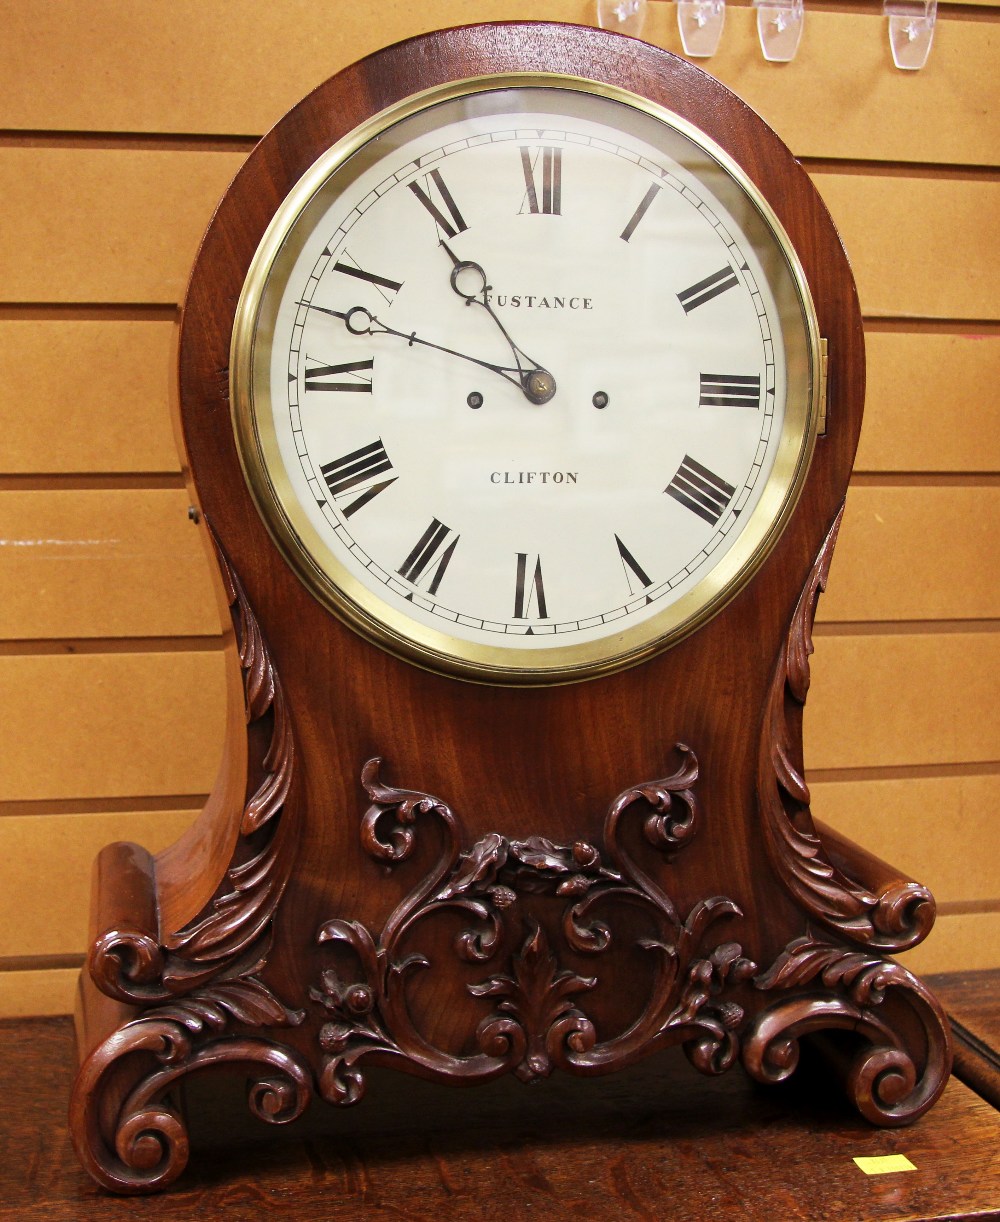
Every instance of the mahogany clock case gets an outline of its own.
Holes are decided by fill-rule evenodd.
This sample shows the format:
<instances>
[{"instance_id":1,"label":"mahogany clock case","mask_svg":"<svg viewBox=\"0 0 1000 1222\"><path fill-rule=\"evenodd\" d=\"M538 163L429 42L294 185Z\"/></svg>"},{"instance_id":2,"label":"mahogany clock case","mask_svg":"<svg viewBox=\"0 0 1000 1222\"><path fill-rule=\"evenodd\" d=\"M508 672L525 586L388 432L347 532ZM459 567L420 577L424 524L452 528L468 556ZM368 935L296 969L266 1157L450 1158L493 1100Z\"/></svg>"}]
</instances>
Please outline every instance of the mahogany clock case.
<instances>
[{"instance_id":1,"label":"mahogany clock case","mask_svg":"<svg viewBox=\"0 0 1000 1222\"><path fill-rule=\"evenodd\" d=\"M171 1093L192 1069L234 1063L252 1075L251 1106L268 1120L293 1119L316 1091L332 1103L353 1103L364 1093L366 1064L390 1065L440 1081L474 1083L511 1071L527 1081L554 1071L600 1075L678 1043L701 1072L722 1072L738 1060L758 1080L775 1081L795 1069L798 1036L819 1030L848 1033L847 1089L872 1122L899 1125L919 1116L943 1090L951 1058L944 1016L926 988L885 954L914 944L929 932L935 907L928 891L811 821L801 755L801 716L808 688L811 620L828 571L861 423L865 367L860 313L848 262L828 214L807 176L763 120L702 70L641 42L589 28L529 23L474 26L421 36L369 56L317 88L258 144L221 203L197 258L184 311L180 357L180 411L199 528L219 565L224 612L231 617L228 730L222 772L208 805L188 835L154 860L135 845L110 845L96 863L92 945L77 1011L81 1066L71 1110L75 1145L96 1180L118 1191L153 1191L177 1177L187 1158L186 1133ZM377 647L320 606L282 559L250 497L235 444L229 398L229 352L237 304L252 257L279 203L320 154L358 125L406 96L448 81L506 72L564 73L610 83L650 99L696 126L735 160L773 208L801 260L828 348L828 416L798 502L774 548L744 589L696 632L640 665L579 684L493 687L426 671Z\"/></svg>"}]
</instances>

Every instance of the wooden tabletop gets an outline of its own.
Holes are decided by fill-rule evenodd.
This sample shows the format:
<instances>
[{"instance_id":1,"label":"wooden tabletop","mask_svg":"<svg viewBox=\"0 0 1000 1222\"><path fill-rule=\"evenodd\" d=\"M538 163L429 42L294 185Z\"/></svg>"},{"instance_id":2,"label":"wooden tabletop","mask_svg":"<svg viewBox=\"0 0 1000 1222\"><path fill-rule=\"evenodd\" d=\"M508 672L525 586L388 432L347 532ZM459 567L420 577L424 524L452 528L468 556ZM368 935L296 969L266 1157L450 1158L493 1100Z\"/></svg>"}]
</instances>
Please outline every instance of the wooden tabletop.
<instances>
[{"instance_id":1,"label":"wooden tabletop","mask_svg":"<svg viewBox=\"0 0 1000 1222\"><path fill-rule=\"evenodd\" d=\"M319 1219L412 1220L619 1219L840 1222L872 1220L1000 1217L1000 1113L954 1078L937 1106L912 1128L874 1130L838 1099L820 1066L803 1064L794 1080L774 1088L755 1087L738 1068L716 1079L703 1078L675 1050L623 1074L586 1081L558 1076L532 1088L508 1079L473 1091L431 1086L393 1074L372 1080L367 1103L345 1112L318 1105L293 1129L270 1129L246 1115L241 1085L213 1077L188 1095L192 1148L189 1169L170 1193L143 1200L107 1196L79 1170L67 1135L66 1110L74 1064L72 1028L68 1018L0 1022L0 1219L86 1222L90 1219ZM916 1169L868 1176L853 1159L904 1155Z\"/></svg>"},{"instance_id":2,"label":"wooden tabletop","mask_svg":"<svg viewBox=\"0 0 1000 1222\"><path fill-rule=\"evenodd\" d=\"M982 971L953 973L930 977L927 981L949 1013L953 1032L955 1049L955 1074L995 1107L1000 1109L1000 969Z\"/></svg>"}]
</instances>

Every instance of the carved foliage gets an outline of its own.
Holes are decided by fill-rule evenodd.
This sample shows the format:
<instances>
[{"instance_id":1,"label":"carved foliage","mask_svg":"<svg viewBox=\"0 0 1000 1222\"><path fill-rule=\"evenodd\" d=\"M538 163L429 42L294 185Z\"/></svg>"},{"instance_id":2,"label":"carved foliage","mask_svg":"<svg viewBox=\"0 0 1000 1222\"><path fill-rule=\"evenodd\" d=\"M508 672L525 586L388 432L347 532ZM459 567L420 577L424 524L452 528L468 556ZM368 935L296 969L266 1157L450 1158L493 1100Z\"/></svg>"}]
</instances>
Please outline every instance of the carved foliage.
<instances>
[{"instance_id":1,"label":"carved foliage","mask_svg":"<svg viewBox=\"0 0 1000 1222\"><path fill-rule=\"evenodd\" d=\"M188 1143L183 1119L164 1099L182 1076L206 1066L238 1063L254 1075L249 1098L251 1109L261 1118L278 1124L298 1117L311 1096L311 1073L293 1052L266 1040L234 1036L228 1030L234 1023L253 1028L301 1024L305 1014L287 1008L259 977L270 949L273 915L288 879L293 858L293 838L279 834L280 817L293 775L294 745L281 686L252 609L218 541L212 535L237 634L244 689L250 762L262 778L245 800L234 858L211 905L185 928L158 939L156 928L136 928L142 919L157 925L154 880L146 876L146 913L129 915L96 938L88 963L93 981L109 996L144 1008L145 1013L121 1026L95 1048L79 1070L71 1106L73 1138L82 1164L99 1183L118 1192L153 1192L174 1180L187 1163Z\"/></svg>"},{"instance_id":2,"label":"carved foliage","mask_svg":"<svg viewBox=\"0 0 1000 1222\"><path fill-rule=\"evenodd\" d=\"M253 975L249 962L262 963L276 906L287 883L294 856L293 837L279 835L280 816L290 787L294 763L294 744L281 685L254 614L223 549L213 533L212 537L236 630L244 689L251 762L263 777L244 803L236 852L214 899L203 914L182 929L158 938L156 929L136 929L133 922L101 932L90 951L89 970L98 988L116 999L145 1006L171 1001L213 982L216 991L224 986L229 996L241 993L248 999L268 991ZM272 1008L285 1009L274 999Z\"/></svg>"},{"instance_id":3,"label":"carved foliage","mask_svg":"<svg viewBox=\"0 0 1000 1222\"><path fill-rule=\"evenodd\" d=\"M687 842L695 831L697 762L691 750L680 744L681 765L671 777L627 790L612 803L605 821L603 851L585 841L563 846L537 835L519 842L491 832L463 852L460 825L447 804L427 794L385 786L379 778L379 759L367 762L361 778L372 803L362 819L362 842L372 857L394 868L414 851L417 817L434 816L446 834L437 866L391 913L378 939L358 922L331 920L320 929L319 941L352 950L358 978L344 981L333 967L324 971L310 996L328 1011L319 1039L325 1055L320 1087L325 1097L336 1103L355 1103L365 1088L358 1062L391 1063L431 1078L481 1080L512 1070L525 1081L549 1074L555 1066L583 1073L623 1066L667 1043L685 1042L694 1061L706 1072L719 1072L733 1062L742 1008L716 999L727 984L744 981L756 970L734 942L700 952L708 928L722 918L742 915L733 901L719 896L699 902L682 923L667 895L638 867L619 836L623 817L636 806L647 810L642 834L667 857ZM406 1001L409 974L432 967L427 956L402 951L404 935L414 944L420 924L447 910L471 921L455 938L454 951L466 964L488 963L508 952L501 970L468 988L473 996L497 1002L473 1033L478 1052L462 1056L431 1045L416 1027ZM598 978L562 968L544 925L523 910L529 895L561 900L558 924L564 944L575 953L597 956L612 948L611 916L617 906L639 907L656 932L637 943L654 958L648 999L625 1031L601 1039L583 1004Z\"/></svg>"},{"instance_id":4,"label":"carved foliage","mask_svg":"<svg viewBox=\"0 0 1000 1222\"><path fill-rule=\"evenodd\" d=\"M750 1074L761 1082L775 1082L790 1076L798 1062L800 1037L813 1031L841 1028L869 1041L854 1058L847 1072L847 1091L858 1109L871 1123L890 1126L908 1124L924 1113L939 1097L946 1083L951 1064L950 1036L946 1016L925 986L900 965L872 954L824 942L811 933L790 943L767 971L758 976L754 983L762 991L787 991L795 994L760 1012L743 1044L743 1063ZM890 990L897 1004L905 1005L923 1033L924 1047L915 1055L912 1039L903 1044L898 1021L878 1013Z\"/></svg>"},{"instance_id":5,"label":"carved foliage","mask_svg":"<svg viewBox=\"0 0 1000 1222\"><path fill-rule=\"evenodd\" d=\"M903 950L919 942L929 931L934 919L934 902L928 890L913 881L896 882L877 895L841 874L825 857L821 841L812 826L809 788L794 761L799 754L800 734L793 711L805 704L810 681L809 658L813 651L812 628L818 599L825 586L842 515L840 511L823 543L794 612L788 635L778 657L769 688L758 755L757 792L765 845L771 864L788 892L811 919L856 942L890 950Z\"/></svg>"}]
</instances>

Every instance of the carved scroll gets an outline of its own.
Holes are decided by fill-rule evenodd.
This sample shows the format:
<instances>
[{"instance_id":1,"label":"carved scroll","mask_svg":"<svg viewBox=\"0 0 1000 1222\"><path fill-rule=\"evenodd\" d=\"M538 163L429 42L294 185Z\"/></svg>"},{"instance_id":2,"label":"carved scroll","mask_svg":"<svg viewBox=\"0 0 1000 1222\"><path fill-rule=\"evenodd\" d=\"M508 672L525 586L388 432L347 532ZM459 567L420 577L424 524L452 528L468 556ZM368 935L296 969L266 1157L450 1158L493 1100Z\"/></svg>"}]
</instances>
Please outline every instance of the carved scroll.
<instances>
[{"instance_id":1,"label":"carved scroll","mask_svg":"<svg viewBox=\"0 0 1000 1222\"><path fill-rule=\"evenodd\" d=\"M237 1065L253 1075L248 1100L252 1113L270 1123L287 1123L300 1115L312 1096L311 1072L291 1050L262 1039L223 1037L231 1018L250 1025L289 1022L289 1015L271 996L221 987L171 1006L165 1006L118 1029L86 1059L78 1075L71 1111L73 1141L81 1164L99 1184L121 1193L152 1193L168 1185L184 1170L188 1157L187 1129L179 1112L168 1100L169 1093L185 1075L203 1068ZM114 1098L115 1071L133 1060L145 1069L107 1123L104 1114L108 1099Z\"/></svg>"},{"instance_id":2,"label":"carved scroll","mask_svg":"<svg viewBox=\"0 0 1000 1222\"><path fill-rule=\"evenodd\" d=\"M237 1063L255 1075L250 1094L250 1108L263 1119L280 1124L301 1114L312 1092L311 1074L295 1053L265 1039L235 1036L227 1030L234 1022L245 1028L283 1027L302 1023L304 1012L289 1009L260 978L270 947L274 912L288 880L294 854L293 839L278 830L293 771L294 745L281 686L255 616L218 540L212 534L237 636L244 692L251 768L262 778L245 800L234 857L211 904L185 928L159 937L153 860L133 846L122 846L137 884L129 894L138 909L101 933L92 945L88 964L92 981L107 995L147 1011L116 1029L91 1052L77 1075L71 1107L73 1139L82 1164L99 1183L118 1192L154 1192L172 1181L186 1166L188 1147L186 1130L180 1114L165 1100L182 1076L208 1066Z\"/></svg>"},{"instance_id":3,"label":"carved scroll","mask_svg":"<svg viewBox=\"0 0 1000 1222\"><path fill-rule=\"evenodd\" d=\"M295 849L292 836L279 836L280 817L291 781L294 764L294 745L282 688L257 621L239 581L216 537L211 533L237 636L252 765L263 777L246 800L240 824L240 835L232 863L208 909L184 928L158 937L153 880L149 879L149 928L136 928L136 922L102 931L91 947L88 964L91 977L103 992L118 1000L143 1006L167 1002L213 982L245 980L248 988L264 988L258 980L251 984L246 961L261 962L273 915L289 877Z\"/></svg>"},{"instance_id":4,"label":"carved scroll","mask_svg":"<svg viewBox=\"0 0 1000 1222\"><path fill-rule=\"evenodd\" d=\"M948 1019L926 987L899 964L862 952L824 942L810 934L792 941L770 969L754 981L761 991L796 990L796 994L761 1011L744 1041L742 1057L745 1068L757 1081L773 1083L790 1076L798 1062L800 1037L813 1032L842 1029L868 1041L849 1065L846 1083L849 1095L861 1114L873 1124L892 1127L908 1124L926 1112L943 1091L952 1064ZM896 1002L905 1006L924 1037L923 1056L915 1059L912 1037L904 1043L897 1024L878 1012L890 989Z\"/></svg>"},{"instance_id":5,"label":"carved scroll","mask_svg":"<svg viewBox=\"0 0 1000 1222\"><path fill-rule=\"evenodd\" d=\"M345 979L331 966L309 994L328 1013L319 1038L325 1056L320 1085L325 1099L345 1105L361 1099L365 1084L359 1063L390 1064L435 1080L481 1081L512 1071L525 1081L544 1076L557 1067L583 1074L621 1068L669 1043L684 1043L693 1062L705 1072L721 1072L734 1062L743 1009L732 1001L717 1000L725 987L746 981L757 969L731 941L703 951L707 931L720 920L743 915L734 902L720 895L698 902L682 922L667 894L639 867L620 836L623 818L637 806L647 811L641 828L647 842L670 858L695 834L697 761L688 747L678 745L682 763L672 776L629 789L612 802L604 822L604 849L582 842L562 846L538 835L519 842L491 832L464 851L459 821L446 803L428 794L386 786L379 778L379 759L366 763L361 779L372 803L362 821L362 843L371 857L394 868L413 854L418 818L434 817L446 833L437 865L391 913L377 938L358 922L331 919L319 930L319 942L350 949L356 968L355 978ZM476 1053L461 1056L433 1045L417 1028L406 1001L410 974L433 966L427 956L402 950L403 939L416 944L422 924L445 912L461 914L471 922L454 940L454 953L467 964L496 962L508 950L500 970L467 988L472 996L496 1002L474 1029ZM613 950L612 919L616 906L640 908L656 932L637 943L652 956L651 982L645 1005L624 1030L602 1039L584 1004L598 977L563 968L544 927L521 909L527 896L546 896L558 901L558 928L569 951L596 957Z\"/></svg>"},{"instance_id":6,"label":"carved scroll","mask_svg":"<svg viewBox=\"0 0 1000 1222\"><path fill-rule=\"evenodd\" d=\"M842 514L840 510L821 548L793 615L788 636L778 656L769 687L758 754L757 793L764 841L770 862L787 891L810 919L853 941L892 951L907 949L924 939L933 924L936 907L928 889L908 880L890 882L879 892L868 890L842 873L829 862L811 820L809 787L795 762L800 736L797 713L805 703L810 681L809 658L813 651L812 630L818 598L825 588Z\"/></svg>"}]
</instances>

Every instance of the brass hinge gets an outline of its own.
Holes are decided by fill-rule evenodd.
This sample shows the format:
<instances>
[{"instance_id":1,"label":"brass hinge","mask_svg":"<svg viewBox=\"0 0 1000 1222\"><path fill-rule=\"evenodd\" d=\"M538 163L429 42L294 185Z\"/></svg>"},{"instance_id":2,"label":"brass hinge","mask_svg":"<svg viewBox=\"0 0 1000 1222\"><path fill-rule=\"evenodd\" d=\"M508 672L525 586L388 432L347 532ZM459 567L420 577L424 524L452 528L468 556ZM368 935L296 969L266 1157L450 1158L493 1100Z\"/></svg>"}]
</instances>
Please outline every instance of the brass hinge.
<instances>
[{"instance_id":1,"label":"brass hinge","mask_svg":"<svg viewBox=\"0 0 1000 1222\"><path fill-rule=\"evenodd\" d=\"M827 431L828 403L827 397L828 391L828 342L826 338L820 338L819 399L819 412L818 435L825 436Z\"/></svg>"}]
</instances>

